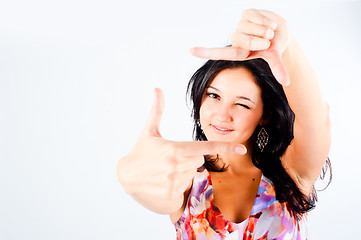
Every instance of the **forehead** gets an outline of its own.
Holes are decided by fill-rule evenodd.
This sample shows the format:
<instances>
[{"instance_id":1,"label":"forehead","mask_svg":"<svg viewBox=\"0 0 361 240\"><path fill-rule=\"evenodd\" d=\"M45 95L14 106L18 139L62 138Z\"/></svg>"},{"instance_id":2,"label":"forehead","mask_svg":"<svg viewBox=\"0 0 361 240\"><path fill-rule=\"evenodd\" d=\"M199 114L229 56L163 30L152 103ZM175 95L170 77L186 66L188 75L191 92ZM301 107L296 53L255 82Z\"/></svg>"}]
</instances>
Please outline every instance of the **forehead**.
<instances>
[{"instance_id":1,"label":"forehead","mask_svg":"<svg viewBox=\"0 0 361 240\"><path fill-rule=\"evenodd\" d=\"M255 80L251 72L244 68L234 68L228 69L223 70L217 74L210 84L210 86L214 87L225 93L230 94L237 96L241 95L249 97L255 99L261 98L261 91L260 87L256 84Z\"/></svg>"}]
</instances>

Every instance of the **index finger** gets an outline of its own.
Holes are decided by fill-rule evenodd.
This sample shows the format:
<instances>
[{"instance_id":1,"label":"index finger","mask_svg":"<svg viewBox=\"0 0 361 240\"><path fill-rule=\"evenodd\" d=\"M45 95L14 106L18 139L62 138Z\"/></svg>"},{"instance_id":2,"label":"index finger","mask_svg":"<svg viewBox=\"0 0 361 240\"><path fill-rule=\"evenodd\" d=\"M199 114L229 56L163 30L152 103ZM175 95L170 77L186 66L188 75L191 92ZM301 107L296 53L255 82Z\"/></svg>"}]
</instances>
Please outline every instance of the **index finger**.
<instances>
[{"instance_id":1,"label":"index finger","mask_svg":"<svg viewBox=\"0 0 361 240\"><path fill-rule=\"evenodd\" d=\"M195 47L190 49L190 52L193 56L205 59L218 60L229 60L234 61L245 60L251 52L248 50L237 47L231 47L215 48L211 48Z\"/></svg>"},{"instance_id":2,"label":"index finger","mask_svg":"<svg viewBox=\"0 0 361 240\"><path fill-rule=\"evenodd\" d=\"M177 149L179 150L181 155L186 156L212 155L217 154L238 154L242 155L246 154L247 150L245 146L241 144L233 143L229 142L207 141L194 141L192 142L180 142L174 143L177 145Z\"/></svg>"}]
</instances>

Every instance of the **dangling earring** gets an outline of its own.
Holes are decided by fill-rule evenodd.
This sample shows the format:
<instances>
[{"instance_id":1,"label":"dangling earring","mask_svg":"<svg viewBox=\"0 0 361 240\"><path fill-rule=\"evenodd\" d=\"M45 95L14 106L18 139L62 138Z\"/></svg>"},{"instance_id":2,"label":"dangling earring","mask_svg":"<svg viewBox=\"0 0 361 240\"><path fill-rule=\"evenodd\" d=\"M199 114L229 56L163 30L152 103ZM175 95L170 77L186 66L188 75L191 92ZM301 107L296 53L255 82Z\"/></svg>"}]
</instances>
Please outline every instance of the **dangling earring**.
<instances>
[{"instance_id":1,"label":"dangling earring","mask_svg":"<svg viewBox=\"0 0 361 240\"><path fill-rule=\"evenodd\" d=\"M259 133L258 133L256 142L261 152L263 152L264 149L267 144L268 144L269 140L269 136L264 127L262 127Z\"/></svg>"}]
</instances>

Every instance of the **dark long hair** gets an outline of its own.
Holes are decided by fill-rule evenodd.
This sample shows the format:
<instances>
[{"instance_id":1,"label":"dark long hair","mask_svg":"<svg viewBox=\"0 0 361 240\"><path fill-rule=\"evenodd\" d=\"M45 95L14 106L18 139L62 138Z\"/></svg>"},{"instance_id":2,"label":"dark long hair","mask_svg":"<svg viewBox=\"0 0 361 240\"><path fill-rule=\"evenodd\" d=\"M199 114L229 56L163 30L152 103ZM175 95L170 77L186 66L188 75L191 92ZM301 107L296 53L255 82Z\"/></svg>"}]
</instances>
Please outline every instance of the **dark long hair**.
<instances>
[{"instance_id":1,"label":"dark long hair","mask_svg":"<svg viewBox=\"0 0 361 240\"><path fill-rule=\"evenodd\" d=\"M294 181L287 173L282 165L280 158L290 144L293 138L293 128L295 116L289 105L282 86L277 81L274 77L268 64L265 60L259 58L250 60L242 61L209 60L199 69L198 69L191 78L188 85L187 94L190 98L192 105L192 115L194 122L194 139L200 141L206 141L207 139L203 132L199 123L200 117L200 109L205 91L206 89L218 73L225 69L240 68L244 68L251 72L257 85L262 89L261 95L263 103L263 119L268 119L267 123L263 125L269 135L269 141L262 152L256 144L256 138L261 126L257 127L251 139L253 139L252 148L252 161L255 166L261 170L264 176L271 180L275 188L276 193L276 197L278 201L287 203L287 207L291 210L291 214L298 219L305 213L315 207L316 193L314 187L310 196L305 196L300 190ZM205 157L205 166L207 170L220 172L225 171L226 166L220 167L217 163L219 156L205 156ZM329 158L325 163L330 167Z\"/></svg>"}]
</instances>

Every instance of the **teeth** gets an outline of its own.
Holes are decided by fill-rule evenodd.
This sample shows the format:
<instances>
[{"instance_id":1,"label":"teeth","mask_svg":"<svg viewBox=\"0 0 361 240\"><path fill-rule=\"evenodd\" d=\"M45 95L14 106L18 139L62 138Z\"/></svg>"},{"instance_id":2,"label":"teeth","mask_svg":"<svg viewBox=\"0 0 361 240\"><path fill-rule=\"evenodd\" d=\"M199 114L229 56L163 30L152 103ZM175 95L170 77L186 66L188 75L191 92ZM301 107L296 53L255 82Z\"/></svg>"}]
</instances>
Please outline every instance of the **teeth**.
<instances>
[{"instance_id":1,"label":"teeth","mask_svg":"<svg viewBox=\"0 0 361 240\"><path fill-rule=\"evenodd\" d=\"M230 129L219 128L221 127L215 127L220 130L225 131L229 130Z\"/></svg>"}]
</instances>

